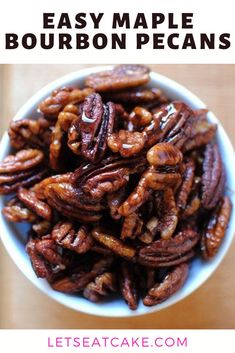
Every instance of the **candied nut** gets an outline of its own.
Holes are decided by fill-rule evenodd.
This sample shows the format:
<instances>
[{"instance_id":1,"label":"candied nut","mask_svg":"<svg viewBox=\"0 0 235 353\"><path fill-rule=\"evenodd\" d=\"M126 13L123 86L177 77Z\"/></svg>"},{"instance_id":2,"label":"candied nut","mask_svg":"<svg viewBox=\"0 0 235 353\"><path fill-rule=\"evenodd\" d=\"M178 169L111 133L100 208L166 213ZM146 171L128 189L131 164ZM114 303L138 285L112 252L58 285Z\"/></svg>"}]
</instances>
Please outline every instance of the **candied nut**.
<instances>
[{"instance_id":1,"label":"candied nut","mask_svg":"<svg viewBox=\"0 0 235 353\"><path fill-rule=\"evenodd\" d=\"M59 175L54 175L44 179L38 183L34 185L35 186L31 189L35 192L37 198L42 200L46 199L45 190L46 187L51 184L58 183L63 183L70 182L72 177L72 173L67 173Z\"/></svg>"},{"instance_id":2,"label":"candied nut","mask_svg":"<svg viewBox=\"0 0 235 353\"><path fill-rule=\"evenodd\" d=\"M0 194L8 194L17 191L18 187L23 187L30 186L37 182L39 182L42 178L47 172L47 170L42 168L41 164L43 160L44 156L40 150L34 149L28 149L19 151L14 155L8 155L3 161L0 165Z\"/></svg>"},{"instance_id":3,"label":"candied nut","mask_svg":"<svg viewBox=\"0 0 235 353\"><path fill-rule=\"evenodd\" d=\"M38 221L32 225L32 230L40 237L41 237L50 233L52 225L51 222L50 222L46 220L40 220Z\"/></svg>"},{"instance_id":4,"label":"candied nut","mask_svg":"<svg viewBox=\"0 0 235 353\"><path fill-rule=\"evenodd\" d=\"M115 92L110 92L104 93L102 96L106 99L104 100L109 100L114 102L130 104L143 104L154 103L155 105L159 105L167 102L167 98L161 90L157 88L137 87L138 88L131 89Z\"/></svg>"},{"instance_id":5,"label":"candied nut","mask_svg":"<svg viewBox=\"0 0 235 353\"><path fill-rule=\"evenodd\" d=\"M140 240L145 243L148 244L152 243L153 240L157 233L158 229L158 222L159 222L157 217L154 216L150 218L145 225L146 229L144 231L139 237Z\"/></svg>"},{"instance_id":6,"label":"candied nut","mask_svg":"<svg viewBox=\"0 0 235 353\"><path fill-rule=\"evenodd\" d=\"M50 142L51 129L50 131L51 124L45 118L40 118L36 120L28 119L24 119L11 122L9 128L8 132L10 140L11 146L17 150L25 148L29 146L33 148L40 148L44 150L49 144Z\"/></svg>"},{"instance_id":7,"label":"candied nut","mask_svg":"<svg viewBox=\"0 0 235 353\"><path fill-rule=\"evenodd\" d=\"M123 187L118 190L114 192L107 195L107 202L110 212L111 217L116 220L118 220L122 217L121 216L118 212L118 209L120 206L124 201L126 197L126 191L125 187Z\"/></svg>"},{"instance_id":8,"label":"candied nut","mask_svg":"<svg viewBox=\"0 0 235 353\"><path fill-rule=\"evenodd\" d=\"M199 234L192 229L186 229L169 239L163 239L157 240L153 242L149 245L145 246L139 251L139 255L138 260L140 264L151 267L163 267L172 266L186 261L191 258L194 254L193 249L197 244L199 240Z\"/></svg>"},{"instance_id":9,"label":"candied nut","mask_svg":"<svg viewBox=\"0 0 235 353\"><path fill-rule=\"evenodd\" d=\"M9 201L8 201L6 205L2 210L2 214L5 216L8 221L13 222L27 222L31 223L37 220L37 217L34 212L33 212L23 205L17 198L14 198Z\"/></svg>"},{"instance_id":10,"label":"candied nut","mask_svg":"<svg viewBox=\"0 0 235 353\"><path fill-rule=\"evenodd\" d=\"M135 238L139 236L141 233L143 226L143 221L137 213L133 212L133 213L126 217L125 218L122 226L121 235L121 239L131 238Z\"/></svg>"},{"instance_id":11,"label":"candied nut","mask_svg":"<svg viewBox=\"0 0 235 353\"><path fill-rule=\"evenodd\" d=\"M182 147L182 151L185 152L198 148L207 144L214 138L217 129L217 125L209 123L206 118L207 110L203 109L194 111L195 118L193 123L191 131L191 137L187 139Z\"/></svg>"},{"instance_id":12,"label":"candied nut","mask_svg":"<svg viewBox=\"0 0 235 353\"><path fill-rule=\"evenodd\" d=\"M78 118L79 114L79 110L77 106L73 104L69 104L64 107L63 111L59 113L58 117L58 121L60 126L63 131L68 132L69 128L70 128L71 124L74 120Z\"/></svg>"},{"instance_id":13,"label":"candied nut","mask_svg":"<svg viewBox=\"0 0 235 353\"><path fill-rule=\"evenodd\" d=\"M45 238L39 239L30 239L26 246L26 250L29 256L34 270L37 277L50 279L52 276L52 274L65 269L66 267L66 261L60 253L58 248L55 244L53 240Z\"/></svg>"},{"instance_id":14,"label":"candied nut","mask_svg":"<svg viewBox=\"0 0 235 353\"><path fill-rule=\"evenodd\" d=\"M96 277L93 282L90 282L85 288L83 292L83 296L93 302L97 302L101 301L102 298L109 295L111 291L112 292L116 292L116 275L110 272L106 272Z\"/></svg>"},{"instance_id":15,"label":"candied nut","mask_svg":"<svg viewBox=\"0 0 235 353\"><path fill-rule=\"evenodd\" d=\"M84 225L80 227L76 231L74 225L70 222L58 222L54 227L51 234L52 239L59 245L70 250L72 250L80 254L84 253L90 250L91 250L92 246L93 246L94 242L93 238L90 236L88 227Z\"/></svg>"},{"instance_id":16,"label":"candied nut","mask_svg":"<svg viewBox=\"0 0 235 353\"><path fill-rule=\"evenodd\" d=\"M218 251L220 247L226 231L229 222L232 206L230 199L225 195L218 205L215 210L213 210L208 222L208 223L203 232L201 243L201 249L204 259L209 259L213 258Z\"/></svg>"},{"instance_id":17,"label":"candied nut","mask_svg":"<svg viewBox=\"0 0 235 353\"><path fill-rule=\"evenodd\" d=\"M113 262L113 257L107 257L100 260L95 263L90 270L87 268L82 268L74 269L71 274L55 281L51 284L53 289L66 293L75 293L84 290L86 286L98 276L104 273L109 269Z\"/></svg>"},{"instance_id":18,"label":"candied nut","mask_svg":"<svg viewBox=\"0 0 235 353\"><path fill-rule=\"evenodd\" d=\"M39 165L43 160L44 156L42 151L35 149L26 149L18 152L14 155L9 155L6 157L4 159L0 164L0 174L12 173L16 173L28 170L33 168Z\"/></svg>"},{"instance_id":19,"label":"candied nut","mask_svg":"<svg viewBox=\"0 0 235 353\"><path fill-rule=\"evenodd\" d=\"M157 231L160 231L161 237L163 239L169 239L173 234L175 230L178 223L178 210L175 201L173 190L170 188L166 188L162 193L162 197L158 200L156 207L158 215L158 218Z\"/></svg>"},{"instance_id":20,"label":"candied nut","mask_svg":"<svg viewBox=\"0 0 235 353\"><path fill-rule=\"evenodd\" d=\"M68 88L60 88L60 89L53 91L52 95L39 104L39 110L47 117L57 117L59 113L66 105L71 104L75 104L83 102L85 98L93 92L93 90L89 88L82 89L82 90L78 89Z\"/></svg>"},{"instance_id":21,"label":"candied nut","mask_svg":"<svg viewBox=\"0 0 235 353\"><path fill-rule=\"evenodd\" d=\"M106 71L98 72L87 77L85 81L85 85L93 88L96 92L100 92L115 91L136 87L148 83L149 79L149 70L147 67L140 65L120 65L115 67L111 70Z\"/></svg>"},{"instance_id":22,"label":"candied nut","mask_svg":"<svg viewBox=\"0 0 235 353\"><path fill-rule=\"evenodd\" d=\"M110 102L104 105L100 95L96 93L90 95L86 98L82 107L81 116L74 120L69 130L68 139L68 145L75 154L80 154L85 158L93 162L98 162L103 156L107 147L107 136L112 133L114 124L115 114L115 104Z\"/></svg>"},{"instance_id":23,"label":"candied nut","mask_svg":"<svg viewBox=\"0 0 235 353\"><path fill-rule=\"evenodd\" d=\"M76 188L69 183L57 183L55 182L46 186L44 193L48 202L51 207L56 209L61 215L83 222L94 222L99 220L103 216L100 212L104 207L101 203L97 201L93 201L84 194L80 188Z\"/></svg>"},{"instance_id":24,"label":"candied nut","mask_svg":"<svg viewBox=\"0 0 235 353\"><path fill-rule=\"evenodd\" d=\"M72 183L79 186L86 194L92 197L92 199L101 199L105 194L109 194L114 192L123 187L129 180L129 176L142 170L143 166L145 163L145 158L141 157L137 157L135 158L122 160L113 158L108 158L104 160L100 163L98 168L92 164L87 164L83 165L76 170L75 171L72 178Z\"/></svg>"},{"instance_id":25,"label":"candied nut","mask_svg":"<svg viewBox=\"0 0 235 353\"><path fill-rule=\"evenodd\" d=\"M203 163L202 187L202 204L205 208L210 209L214 208L217 204L223 194L224 190L225 182L225 175L223 165L219 151L217 145L208 144L206 148Z\"/></svg>"},{"instance_id":26,"label":"candied nut","mask_svg":"<svg viewBox=\"0 0 235 353\"><path fill-rule=\"evenodd\" d=\"M147 159L150 165L152 165L156 167L161 166L166 166L166 165L170 166L174 166L182 162L183 157L182 154L179 149L168 143L159 143L150 148L150 149L147 153Z\"/></svg>"},{"instance_id":27,"label":"candied nut","mask_svg":"<svg viewBox=\"0 0 235 353\"><path fill-rule=\"evenodd\" d=\"M122 262L121 266L120 285L121 292L124 299L128 305L131 310L136 310L138 303L138 295L137 288L133 266L133 265L126 262Z\"/></svg>"},{"instance_id":28,"label":"candied nut","mask_svg":"<svg viewBox=\"0 0 235 353\"><path fill-rule=\"evenodd\" d=\"M188 198L192 188L194 180L195 172L195 164L194 160L190 159L185 163L185 170L182 176L182 182L179 189L177 193L176 199L177 207L184 210L186 207Z\"/></svg>"},{"instance_id":29,"label":"candied nut","mask_svg":"<svg viewBox=\"0 0 235 353\"><path fill-rule=\"evenodd\" d=\"M132 110L132 111L129 116L129 119L128 130L132 130L140 128L150 124L150 123L152 119L152 114L146 109L142 107L138 106ZM133 126L131 129L131 125Z\"/></svg>"},{"instance_id":30,"label":"candied nut","mask_svg":"<svg viewBox=\"0 0 235 353\"><path fill-rule=\"evenodd\" d=\"M138 132L133 132L125 130L119 130L118 133L114 133L108 136L107 143L108 143L108 147L115 153L119 152L122 157L127 158L139 153L139 152L143 150L145 145L146 140L146 136L142 133Z\"/></svg>"},{"instance_id":31,"label":"candied nut","mask_svg":"<svg viewBox=\"0 0 235 353\"><path fill-rule=\"evenodd\" d=\"M143 300L143 304L147 306L152 306L160 303L164 301L181 288L185 282L187 278L189 269L188 265L185 263L183 263L174 268L170 273L166 275L166 276L161 283L156 284L149 290L147 295L146 296Z\"/></svg>"},{"instance_id":32,"label":"candied nut","mask_svg":"<svg viewBox=\"0 0 235 353\"><path fill-rule=\"evenodd\" d=\"M52 211L49 205L46 203L42 201L37 198L35 192L33 191L22 188L20 188L17 193L17 195L20 201L30 209L37 215L49 221L51 220L52 216Z\"/></svg>"},{"instance_id":33,"label":"candied nut","mask_svg":"<svg viewBox=\"0 0 235 353\"><path fill-rule=\"evenodd\" d=\"M109 249L111 249L113 252L121 257L131 260L134 260L135 255L136 251L134 248L126 244L114 236L110 234L108 234L103 230L100 228L94 228L91 233L94 239Z\"/></svg>"}]
</instances>

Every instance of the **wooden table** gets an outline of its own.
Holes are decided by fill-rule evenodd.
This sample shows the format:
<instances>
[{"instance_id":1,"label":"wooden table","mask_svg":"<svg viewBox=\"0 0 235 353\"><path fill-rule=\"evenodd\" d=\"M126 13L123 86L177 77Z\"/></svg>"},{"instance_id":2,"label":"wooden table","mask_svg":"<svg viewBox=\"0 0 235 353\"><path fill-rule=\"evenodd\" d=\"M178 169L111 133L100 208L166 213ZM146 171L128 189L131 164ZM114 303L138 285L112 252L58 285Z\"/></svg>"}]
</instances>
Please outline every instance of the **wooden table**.
<instances>
[{"instance_id":1,"label":"wooden table","mask_svg":"<svg viewBox=\"0 0 235 353\"><path fill-rule=\"evenodd\" d=\"M160 312L146 316L133 318L107 319L85 315L66 308L52 300L37 290L23 275L12 262L5 250L1 247L0 261L1 291L0 297L1 323L1 328L123 328L127 329L138 328L235 328L235 241L220 267L202 287L184 300L173 306ZM152 69L178 81L190 89L207 103L209 108L214 111L221 120L231 139L235 145L235 98L234 94L235 72L235 65L151 65ZM40 88L55 78L85 66L76 65L7 65L0 67L0 100L1 132L6 129L9 121L21 105Z\"/></svg>"}]
</instances>

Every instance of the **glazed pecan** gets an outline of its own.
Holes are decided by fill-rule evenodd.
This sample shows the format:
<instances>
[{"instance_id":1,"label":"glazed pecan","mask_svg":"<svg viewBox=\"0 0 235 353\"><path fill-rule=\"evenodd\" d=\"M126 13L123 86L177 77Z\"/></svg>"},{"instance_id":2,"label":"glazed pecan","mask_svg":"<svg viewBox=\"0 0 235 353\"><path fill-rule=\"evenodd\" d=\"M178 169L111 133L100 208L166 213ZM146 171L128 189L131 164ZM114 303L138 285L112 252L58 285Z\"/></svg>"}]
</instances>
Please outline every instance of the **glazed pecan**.
<instances>
[{"instance_id":1,"label":"glazed pecan","mask_svg":"<svg viewBox=\"0 0 235 353\"><path fill-rule=\"evenodd\" d=\"M124 201L126 197L126 189L124 186L116 191L107 195L107 202L110 212L111 217L116 220L118 220L122 217L121 216L118 212L118 209Z\"/></svg>"},{"instance_id":2,"label":"glazed pecan","mask_svg":"<svg viewBox=\"0 0 235 353\"><path fill-rule=\"evenodd\" d=\"M176 199L177 207L184 210L187 204L187 201L190 193L192 189L194 180L195 172L195 163L193 159L188 159L185 164L185 168L184 172L182 176L182 182L178 191L177 192Z\"/></svg>"},{"instance_id":3,"label":"glazed pecan","mask_svg":"<svg viewBox=\"0 0 235 353\"><path fill-rule=\"evenodd\" d=\"M9 201L8 201L6 205L2 210L2 214L5 216L8 221L13 222L27 222L31 223L36 221L38 219L37 218L36 214L29 209L21 202L16 198L14 198Z\"/></svg>"},{"instance_id":4,"label":"glazed pecan","mask_svg":"<svg viewBox=\"0 0 235 353\"><path fill-rule=\"evenodd\" d=\"M33 188L31 188L35 193L37 198L42 199L42 200L46 199L45 190L48 185L56 183L66 183L71 181L72 177L72 173L66 173L64 174L54 175L46 178L41 181L33 186Z\"/></svg>"},{"instance_id":5,"label":"glazed pecan","mask_svg":"<svg viewBox=\"0 0 235 353\"><path fill-rule=\"evenodd\" d=\"M183 156L179 149L167 143L158 143L148 150L147 155L147 159L149 164L155 167L168 166L175 166L182 162Z\"/></svg>"},{"instance_id":6,"label":"glazed pecan","mask_svg":"<svg viewBox=\"0 0 235 353\"><path fill-rule=\"evenodd\" d=\"M139 153L144 148L147 136L142 133L138 132L134 132L125 130L119 130L118 133L114 133L109 135L107 140L108 146L111 150L111 151L115 153L119 152L122 157L127 158Z\"/></svg>"},{"instance_id":7,"label":"glazed pecan","mask_svg":"<svg viewBox=\"0 0 235 353\"><path fill-rule=\"evenodd\" d=\"M100 260L95 263L91 268L82 266L78 267L78 268L73 270L72 273L65 276L51 283L53 289L66 293L75 293L84 290L88 284L92 281L98 276L108 271L113 262L113 257L107 257Z\"/></svg>"},{"instance_id":8,"label":"glazed pecan","mask_svg":"<svg viewBox=\"0 0 235 353\"><path fill-rule=\"evenodd\" d=\"M137 308L138 302L138 294L136 281L135 277L136 277L134 272L133 265L126 262L122 262L121 266L120 281L120 287L122 295L124 299L128 305L131 310L135 310Z\"/></svg>"},{"instance_id":9,"label":"glazed pecan","mask_svg":"<svg viewBox=\"0 0 235 353\"><path fill-rule=\"evenodd\" d=\"M46 278L50 280L53 274L65 269L67 264L66 258L61 255L59 249L56 245L53 240L52 240L45 237L41 239L30 239L26 246L26 250L29 256L34 270L37 276L42 278Z\"/></svg>"},{"instance_id":10,"label":"glazed pecan","mask_svg":"<svg viewBox=\"0 0 235 353\"><path fill-rule=\"evenodd\" d=\"M184 152L199 148L209 143L214 137L217 129L217 125L216 124L212 124L208 122L206 117L207 113L207 110L203 109L199 110L195 110L194 112L195 118L192 127L191 132L191 136L187 139L182 147L182 151Z\"/></svg>"},{"instance_id":11,"label":"glazed pecan","mask_svg":"<svg viewBox=\"0 0 235 353\"><path fill-rule=\"evenodd\" d=\"M130 131L138 130L150 124L152 120L152 114L146 109L142 107L138 106L133 109L128 118L128 122L127 129ZM143 134L143 135L146 139L148 137Z\"/></svg>"},{"instance_id":12,"label":"glazed pecan","mask_svg":"<svg viewBox=\"0 0 235 353\"><path fill-rule=\"evenodd\" d=\"M106 193L109 194L114 192L118 190L124 186L129 180L129 176L132 174L138 173L143 170L143 167L145 163L145 158L137 157L138 158L126 159L125 160L114 158L108 158L104 160L100 163L98 167L92 164L85 164L76 170L75 171L72 178L72 182L76 185L78 185L83 191L94 199L99 199L103 197Z\"/></svg>"},{"instance_id":13,"label":"glazed pecan","mask_svg":"<svg viewBox=\"0 0 235 353\"><path fill-rule=\"evenodd\" d=\"M51 207L56 209L60 214L66 217L77 220L83 222L94 222L99 220L102 216L101 212L105 207L98 201L93 201L83 193L81 189L75 187L70 183L55 183L50 184L46 186L44 193L48 202Z\"/></svg>"},{"instance_id":14,"label":"glazed pecan","mask_svg":"<svg viewBox=\"0 0 235 353\"><path fill-rule=\"evenodd\" d=\"M167 97L164 94L160 89L156 88L139 87L137 88L131 89L115 92L108 92L103 94L104 99L107 100L120 103L127 104L144 104L153 103L156 105L164 104L168 101Z\"/></svg>"},{"instance_id":15,"label":"glazed pecan","mask_svg":"<svg viewBox=\"0 0 235 353\"><path fill-rule=\"evenodd\" d=\"M173 294L181 288L185 282L187 278L189 269L188 265L186 263L182 263L176 267L169 273L166 276L161 283L156 284L149 290L147 295L146 296L143 300L144 305L148 306L152 306L161 303L166 300Z\"/></svg>"},{"instance_id":16,"label":"glazed pecan","mask_svg":"<svg viewBox=\"0 0 235 353\"><path fill-rule=\"evenodd\" d=\"M186 229L173 237L167 240L163 239L157 240L146 246L140 249L138 259L141 264L146 266L153 267L163 267L176 265L180 263L184 262L191 258L194 254L193 249L198 242L200 237L198 233L191 229Z\"/></svg>"},{"instance_id":17,"label":"glazed pecan","mask_svg":"<svg viewBox=\"0 0 235 353\"><path fill-rule=\"evenodd\" d=\"M6 157L0 165L0 194L8 194L17 191L18 187L23 187L30 186L40 181L47 172L46 168L42 168L42 163L44 156L40 150L32 149L22 150L18 152L14 155L10 155Z\"/></svg>"},{"instance_id":18,"label":"glazed pecan","mask_svg":"<svg viewBox=\"0 0 235 353\"><path fill-rule=\"evenodd\" d=\"M52 239L59 245L70 250L72 250L80 254L84 253L90 250L91 250L92 246L93 246L94 242L93 238L90 236L88 227L84 225L77 228L70 222L58 222L54 227L51 234Z\"/></svg>"},{"instance_id":19,"label":"glazed pecan","mask_svg":"<svg viewBox=\"0 0 235 353\"><path fill-rule=\"evenodd\" d=\"M50 143L51 133L51 125L49 121L43 118L40 118L36 120L28 119L24 119L11 122L9 128L8 132L10 140L11 146L17 150L26 148L26 147L46 149Z\"/></svg>"},{"instance_id":20,"label":"glazed pecan","mask_svg":"<svg viewBox=\"0 0 235 353\"><path fill-rule=\"evenodd\" d=\"M31 190L23 189L25 188L20 188L17 193L17 195L20 201L26 206L30 209L38 216L48 221L50 221L52 217L52 210L48 204L43 201L37 198L35 192Z\"/></svg>"},{"instance_id":21,"label":"glazed pecan","mask_svg":"<svg viewBox=\"0 0 235 353\"><path fill-rule=\"evenodd\" d=\"M143 226L143 221L139 215L137 213L133 212L133 213L126 217L125 218L122 226L121 235L121 239L131 238L135 238L139 236L141 234Z\"/></svg>"},{"instance_id":22,"label":"glazed pecan","mask_svg":"<svg viewBox=\"0 0 235 353\"><path fill-rule=\"evenodd\" d=\"M94 228L91 233L94 239L100 243L104 246L113 251L113 252L121 257L131 260L134 260L136 251L134 248L126 244L113 235L109 234L102 229L100 228Z\"/></svg>"},{"instance_id":23,"label":"glazed pecan","mask_svg":"<svg viewBox=\"0 0 235 353\"><path fill-rule=\"evenodd\" d=\"M32 228L32 229L37 235L37 236L41 237L50 233L51 231L52 225L51 221L43 220L37 220L36 223L33 223Z\"/></svg>"},{"instance_id":24,"label":"glazed pecan","mask_svg":"<svg viewBox=\"0 0 235 353\"><path fill-rule=\"evenodd\" d=\"M210 259L215 256L218 251L220 247L226 231L229 222L232 206L230 199L225 195L216 208L212 212L209 219L208 223L205 228L203 232L201 244L201 249L204 259Z\"/></svg>"},{"instance_id":25,"label":"glazed pecan","mask_svg":"<svg viewBox=\"0 0 235 353\"><path fill-rule=\"evenodd\" d=\"M53 118L58 116L59 113L66 105L71 104L75 104L83 102L85 98L93 92L93 90L89 88L82 89L82 90L78 89L68 88L61 88L52 92L51 96L47 98L42 102L39 105L39 110L46 116L44 117L49 117Z\"/></svg>"},{"instance_id":26,"label":"glazed pecan","mask_svg":"<svg viewBox=\"0 0 235 353\"><path fill-rule=\"evenodd\" d=\"M225 175L223 165L219 151L217 145L208 144L206 148L203 163L202 187L202 204L205 208L210 209L214 208L217 204L223 194L224 190L225 182Z\"/></svg>"},{"instance_id":27,"label":"glazed pecan","mask_svg":"<svg viewBox=\"0 0 235 353\"><path fill-rule=\"evenodd\" d=\"M87 97L82 107L81 114L72 124L69 130L68 139L68 145L75 154L81 154L84 158L94 162L101 160L105 153L107 145L107 136L112 132L114 124L115 114L115 105L110 102L104 105L100 95L95 93Z\"/></svg>"},{"instance_id":28,"label":"glazed pecan","mask_svg":"<svg viewBox=\"0 0 235 353\"><path fill-rule=\"evenodd\" d=\"M83 292L83 296L93 302L97 302L101 301L103 297L107 297L110 293L111 292L115 292L117 288L116 287L116 277L115 273L110 272L106 272L96 277L93 282L90 282L85 288Z\"/></svg>"},{"instance_id":29,"label":"glazed pecan","mask_svg":"<svg viewBox=\"0 0 235 353\"><path fill-rule=\"evenodd\" d=\"M87 77L85 81L85 85L93 88L97 92L117 91L135 87L143 85L149 82L149 70L147 67L140 65L119 65L108 71L104 71L93 74Z\"/></svg>"}]
</instances>

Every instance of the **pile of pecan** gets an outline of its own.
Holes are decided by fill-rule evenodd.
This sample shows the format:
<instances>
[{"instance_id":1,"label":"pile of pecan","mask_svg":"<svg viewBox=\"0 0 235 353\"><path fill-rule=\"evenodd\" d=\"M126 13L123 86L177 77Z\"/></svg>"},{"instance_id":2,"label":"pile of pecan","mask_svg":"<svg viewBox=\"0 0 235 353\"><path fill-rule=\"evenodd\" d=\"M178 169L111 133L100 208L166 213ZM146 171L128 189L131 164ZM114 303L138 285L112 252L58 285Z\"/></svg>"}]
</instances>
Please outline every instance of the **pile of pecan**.
<instances>
[{"instance_id":1,"label":"pile of pecan","mask_svg":"<svg viewBox=\"0 0 235 353\"><path fill-rule=\"evenodd\" d=\"M131 309L135 310L141 297L145 306L151 306L163 302L183 286L187 277L191 260L199 255L208 261L216 254L224 238L231 211L231 201L224 195L225 181L225 172L218 147L214 139L217 127L207 121L207 110L193 110L183 102L169 100L159 88L147 86L150 80L149 68L139 65L120 65L111 70L92 74L86 78L83 88L71 87L58 89L38 105L40 116L35 119L12 121L9 128L9 137L13 152L0 163L0 194L14 194L2 211L7 220L13 222L27 222L32 224L26 248L36 275L47 280L53 289L66 293L79 293L89 300L96 302L116 296L120 293Z\"/></svg>"}]
</instances>

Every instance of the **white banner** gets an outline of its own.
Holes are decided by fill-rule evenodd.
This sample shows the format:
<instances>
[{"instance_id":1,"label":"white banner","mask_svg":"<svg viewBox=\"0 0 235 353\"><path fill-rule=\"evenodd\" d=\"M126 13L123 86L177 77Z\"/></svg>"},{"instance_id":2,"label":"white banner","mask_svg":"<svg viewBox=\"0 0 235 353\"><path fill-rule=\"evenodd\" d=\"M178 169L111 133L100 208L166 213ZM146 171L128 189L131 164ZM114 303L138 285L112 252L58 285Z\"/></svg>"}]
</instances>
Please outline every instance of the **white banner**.
<instances>
[{"instance_id":1,"label":"white banner","mask_svg":"<svg viewBox=\"0 0 235 353\"><path fill-rule=\"evenodd\" d=\"M222 353L220 352L233 353L235 350L235 330L145 330L0 330L0 351L6 353L18 352L31 353L49 353L90 352L110 353L131 352L142 352L151 353L158 352L167 353L185 352L192 353L205 352Z\"/></svg>"},{"instance_id":2,"label":"white banner","mask_svg":"<svg viewBox=\"0 0 235 353\"><path fill-rule=\"evenodd\" d=\"M234 37L235 33L234 20L234 0L213 1L163 0L165 1L141 0L130 1L126 0L111 1L105 0L88 0L84 1L70 0L42 0L38 1L26 0L9 0L0 2L0 63L88 63L92 64L107 63L201 63L235 63L235 48Z\"/></svg>"}]
</instances>

